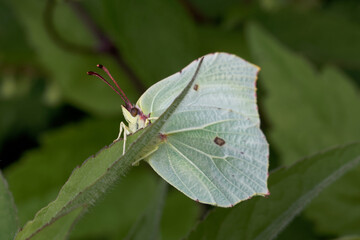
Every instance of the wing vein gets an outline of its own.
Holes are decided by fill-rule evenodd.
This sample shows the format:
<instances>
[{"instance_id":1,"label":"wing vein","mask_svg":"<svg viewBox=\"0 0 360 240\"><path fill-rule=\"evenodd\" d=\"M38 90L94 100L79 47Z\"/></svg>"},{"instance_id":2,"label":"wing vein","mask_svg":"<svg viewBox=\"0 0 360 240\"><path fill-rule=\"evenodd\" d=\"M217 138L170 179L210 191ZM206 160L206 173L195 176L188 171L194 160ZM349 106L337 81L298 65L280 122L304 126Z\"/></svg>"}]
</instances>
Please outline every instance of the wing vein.
<instances>
[{"instance_id":1,"label":"wing vein","mask_svg":"<svg viewBox=\"0 0 360 240\"><path fill-rule=\"evenodd\" d=\"M167 84L163 86L154 96L151 103L149 113L152 113L153 112L153 108L154 104L156 98L163 89L168 86Z\"/></svg>"},{"instance_id":2,"label":"wing vein","mask_svg":"<svg viewBox=\"0 0 360 240\"><path fill-rule=\"evenodd\" d=\"M223 193L208 177L204 172L200 169L189 159L178 150L175 146L170 143L167 143L177 152L185 159L196 169L211 183L229 202L231 202ZM213 202L216 202L213 195L206 185L204 183L203 185L210 195ZM202 182L201 179L200 182Z\"/></svg>"},{"instance_id":3,"label":"wing vein","mask_svg":"<svg viewBox=\"0 0 360 240\"><path fill-rule=\"evenodd\" d=\"M214 158L225 159L223 160L227 163L232 167L239 172L244 176L261 188L263 187L257 182L253 179L246 175L246 173L244 173L244 171L231 164L226 158L227 157L219 157L213 156ZM208 154L202 151L192 147L175 139L174 140L196 151L205 155L206 155L212 159L212 155L208 155ZM254 176L254 178L255 178L262 183L265 183L260 179L258 179L258 178ZM254 192L257 192L252 188L250 189ZM215 163L214 163L216 167L217 167ZM250 188L249 185L248 187ZM237 159L239 159L238 157Z\"/></svg>"},{"instance_id":4,"label":"wing vein","mask_svg":"<svg viewBox=\"0 0 360 240\"><path fill-rule=\"evenodd\" d=\"M166 132L164 132L168 135L176 133L189 131L200 130L204 130L208 131L213 132L213 131L205 129L207 127L222 123L227 122L235 121L239 121L239 119L224 119L226 120L222 120L205 124L201 126L195 127L185 128L172 131ZM246 128L250 128L258 126L256 125L258 124L254 124L246 127Z\"/></svg>"},{"instance_id":5,"label":"wing vein","mask_svg":"<svg viewBox=\"0 0 360 240\"><path fill-rule=\"evenodd\" d=\"M169 155L168 150L166 150L167 152L169 164L172 170L175 175L186 188L194 197L195 199L196 197L196 196L190 189L182 180L178 174L176 172L172 163Z\"/></svg>"},{"instance_id":6,"label":"wing vein","mask_svg":"<svg viewBox=\"0 0 360 240\"><path fill-rule=\"evenodd\" d=\"M224 174L219 168L215 162L213 158L218 158L218 157L210 155L202 151L192 147L177 140L174 140L185 146L206 156L211 159L212 162L216 168L224 178L226 180L232 185L236 188L242 192L246 195L248 194L242 189L238 186L232 183ZM254 192L254 189L250 188L249 186L245 185L247 187L252 191ZM237 198L239 198L239 196L234 195L231 191L230 193ZM242 175L245 175L243 174L245 173L241 172ZM224 158L219 158L222 159ZM225 159L224 160L227 162Z\"/></svg>"},{"instance_id":7,"label":"wing vein","mask_svg":"<svg viewBox=\"0 0 360 240\"><path fill-rule=\"evenodd\" d=\"M233 165L225 158L223 159L231 166L235 169L243 173L243 175L251 181L261 189L263 188L258 182L253 179L254 178L261 182L261 183L265 183L266 186L266 183L264 182L260 179L259 179L255 176L253 176L253 178L246 175L243 170L240 169ZM256 192L252 187L251 187L254 192Z\"/></svg>"},{"instance_id":8,"label":"wing vein","mask_svg":"<svg viewBox=\"0 0 360 240\"><path fill-rule=\"evenodd\" d=\"M204 152L199 149L193 148L193 147L178 140L174 138L172 138L172 141L175 141L183 145L192 149L209 157L225 159L227 157L231 157L239 160L246 163L247 164L253 167L259 171L263 171L259 166L255 165L251 162L247 161L246 159L240 158L236 156L232 155L227 155L223 157L212 155ZM258 161L254 159L251 160L260 163L262 165L263 165L262 162Z\"/></svg>"}]
</instances>

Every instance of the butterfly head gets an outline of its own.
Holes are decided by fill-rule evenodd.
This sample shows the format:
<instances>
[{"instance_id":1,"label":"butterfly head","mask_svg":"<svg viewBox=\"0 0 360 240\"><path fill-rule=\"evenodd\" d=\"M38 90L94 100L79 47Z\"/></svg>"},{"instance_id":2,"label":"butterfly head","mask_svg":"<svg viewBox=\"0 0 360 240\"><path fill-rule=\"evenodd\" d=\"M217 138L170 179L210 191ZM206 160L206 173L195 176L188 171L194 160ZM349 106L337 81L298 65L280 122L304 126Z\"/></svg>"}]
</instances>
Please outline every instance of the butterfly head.
<instances>
[{"instance_id":1,"label":"butterfly head","mask_svg":"<svg viewBox=\"0 0 360 240\"><path fill-rule=\"evenodd\" d=\"M147 126L150 122L148 118L150 117L146 115L145 116L141 109L136 106L133 106L129 109L125 107L127 106L122 105L122 111L126 121L128 122L130 132L134 132Z\"/></svg>"},{"instance_id":2,"label":"butterfly head","mask_svg":"<svg viewBox=\"0 0 360 240\"><path fill-rule=\"evenodd\" d=\"M93 75L99 78L103 81L109 86L121 97L125 104L121 105L123 114L125 118L129 125L129 130L133 133L142 128L146 127L150 122L149 119L148 121L149 116L144 114L142 110L138 107L134 105L132 105L128 98L127 98L125 94L119 86L115 79L114 79L110 73L107 68L100 64L98 64L97 67L103 70L110 78L117 88L117 89L111 84L103 77L99 74L95 72L90 71L86 74L91 75Z\"/></svg>"}]
</instances>

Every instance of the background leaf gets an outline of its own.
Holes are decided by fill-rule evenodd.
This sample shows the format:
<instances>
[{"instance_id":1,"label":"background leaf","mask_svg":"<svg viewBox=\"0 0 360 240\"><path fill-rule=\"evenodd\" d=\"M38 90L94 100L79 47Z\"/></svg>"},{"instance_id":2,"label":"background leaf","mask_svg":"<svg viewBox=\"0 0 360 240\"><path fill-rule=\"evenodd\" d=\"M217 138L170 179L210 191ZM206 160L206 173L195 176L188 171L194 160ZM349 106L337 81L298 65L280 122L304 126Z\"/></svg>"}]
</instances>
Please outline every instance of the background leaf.
<instances>
[{"instance_id":1,"label":"background leaf","mask_svg":"<svg viewBox=\"0 0 360 240\"><path fill-rule=\"evenodd\" d=\"M360 236L345 236L343 237L337 238L337 240L360 240Z\"/></svg>"},{"instance_id":2,"label":"background leaf","mask_svg":"<svg viewBox=\"0 0 360 240\"><path fill-rule=\"evenodd\" d=\"M286 240L290 238L290 239L297 240L307 239L308 240L316 240L320 238L320 236L316 234L316 233L313 228L312 222L303 217L303 215L299 214L301 215L296 216L292 222L275 238L278 240Z\"/></svg>"},{"instance_id":3,"label":"background leaf","mask_svg":"<svg viewBox=\"0 0 360 240\"><path fill-rule=\"evenodd\" d=\"M8 185L0 170L0 239L12 239L17 231L19 227L18 224L17 212L15 204L11 193L8 188Z\"/></svg>"},{"instance_id":4,"label":"background leaf","mask_svg":"<svg viewBox=\"0 0 360 240\"><path fill-rule=\"evenodd\" d=\"M311 154L321 149L334 145L353 141L359 139L360 125L356 124L360 119L360 109L355 107L360 104L360 99L356 88L346 76L334 68L326 67L321 74L317 74L312 65L304 59L289 51L278 43L258 26L252 24L248 30L249 41L256 63L262 67L259 84L264 88L267 94L264 104L264 108L271 124L270 138L280 155L283 162L287 164L291 163L302 156ZM286 104L282 103L287 98Z\"/></svg>"},{"instance_id":5,"label":"background leaf","mask_svg":"<svg viewBox=\"0 0 360 240\"><path fill-rule=\"evenodd\" d=\"M50 33L46 30L44 16L44 12L49 11L46 7L46 1L41 1L32 4L28 4L21 1L11 1L10 3L16 11L16 14L27 31L26 33L33 48L37 50L38 61L45 66L47 72L59 85L66 99L76 106L91 112L101 114L110 114L119 113L119 104L112 104L119 101L118 97L114 94L109 94L109 90L106 85L97 80L89 78L86 74L90 67L94 67L100 62L108 67L127 93L130 98L133 98L137 92L131 84L123 84L128 80L108 57L104 57L92 55L80 54L76 52L72 52L59 46L52 38ZM91 46L96 44L96 41L77 18L69 6L64 2L59 2L56 6L54 19L57 33L58 31L66 38L70 37L65 32L72 32L77 34L71 34L71 41L85 46ZM83 91L85 85L87 90Z\"/></svg>"},{"instance_id":6,"label":"background leaf","mask_svg":"<svg viewBox=\"0 0 360 240\"><path fill-rule=\"evenodd\" d=\"M5 175L13 192L15 201L19 208L19 219L22 224L31 219L39 209L55 198L57 193L74 168L98 149L103 147L104 142L109 142L116 137L118 126L118 121L110 120L87 120L80 123L61 128L43 135L40 140L41 148L29 152L17 163L13 165L5 171Z\"/></svg>"},{"instance_id":7,"label":"background leaf","mask_svg":"<svg viewBox=\"0 0 360 240\"><path fill-rule=\"evenodd\" d=\"M352 171L345 175L342 179L331 186L319 195L320 196L311 203L305 213L307 217L315 223L316 230L320 233L338 235L347 235L360 234L360 230L357 222L360 221L360 211L358 208L359 203L356 199L360 198L360 191L358 186L360 171L360 167L356 167ZM333 208L333 211L329 212L329 208Z\"/></svg>"},{"instance_id":8,"label":"background leaf","mask_svg":"<svg viewBox=\"0 0 360 240\"><path fill-rule=\"evenodd\" d=\"M155 197L148 205L147 209L144 213L137 221L131 229L129 233L125 239L128 240L134 240L139 239L143 240L152 239L156 240L161 238L160 235L160 223L164 206L164 202L168 186L166 182L161 180L158 184L158 186L156 190Z\"/></svg>"},{"instance_id":9,"label":"background leaf","mask_svg":"<svg viewBox=\"0 0 360 240\"><path fill-rule=\"evenodd\" d=\"M44 226L35 233L30 237L27 239L36 240L45 240L49 239L60 240L64 240L68 238L69 233L74 225L74 221L75 223L86 209L85 205L72 210L65 214L61 216L52 219L48 224Z\"/></svg>"},{"instance_id":10,"label":"background leaf","mask_svg":"<svg viewBox=\"0 0 360 240\"><path fill-rule=\"evenodd\" d=\"M324 189L360 163L360 144L356 143L341 147L335 148L300 161L288 168L283 168L271 174L269 180L269 188L271 194L268 199L257 198L250 201L246 201L231 209L216 209L210 213L204 221L200 223L187 239L274 239L295 216L303 210L306 205Z\"/></svg>"},{"instance_id":11,"label":"background leaf","mask_svg":"<svg viewBox=\"0 0 360 240\"><path fill-rule=\"evenodd\" d=\"M171 240L177 240L183 238L196 224L200 216L201 210L205 211L205 207L203 205L196 202L186 196L173 187L169 186L169 189L163 212L163 216L161 220L161 227L162 239Z\"/></svg>"},{"instance_id":12,"label":"background leaf","mask_svg":"<svg viewBox=\"0 0 360 240\"><path fill-rule=\"evenodd\" d=\"M148 86L178 71L191 61L199 56L198 50L197 33L196 29L193 23L178 1L155 0L143 1L137 1L126 0L122 1L97 1L97 8L88 8L91 13L113 38L128 63L140 77ZM102 9L102 15L98 13L98 9ZM119 15L118 9L123 9Z\"/></svg>"},{"instance_id":13,"label":"background leaf","mask_svg":"<svg viewBox=\"0 0 360 240\"><path fill-rule=\"evenodd\" d=\"M9 168L6 172L6 176L10 179L9 183L14 192L14 197L19 209L19 217L22 224L31 219L39 209L47 204L55 198L62 185L66 180L75 166L81 164L82 160L87 158L90 154L101 148L105 142L109 142L116 137L119 125L118 120L87 120L58 129L41 136L41 148L27 153L20 161ZM75 239L83 238L87 239L93 236L106 236L110 239L116 239L123 238L137 218L146 208L147 200L144 196L152 197L156 186L155 181L155 177L150 168L145 165L136 168L132 171L103 198L86 216L80 220L71 236ZM24 179L32 179L28 182ZM118 217L120 212L122 217ZM99 219L104 219L100 223Z\"/></svg>"},{"instance_id":14,"label":"background leaf","mask_svg":"<svg viewBox=\"0 0 360 240\"><path fill-rule=\"evenodd\" d=\"M349 19L332 11L328 8L324 9L316 9L305 12L299 9L287 8L271 13L260 15L259 21L280 40L289 47L296 51L301 52L308 57L316 62L336 64L347 69L358 69L360 62L357 56L360 52L360 47L358 43L360 40L360 25Z\"/></svg>"},{"instance_id":15,"label":"background leaf","mask_svg":"<svg viewBox=\"0 0 360 240\"><path fill-rule=\"evenodd\" d=\"M77 224L70 236L70 239L92 239L90 238L100 239L104 238L109 239L124 239L131 228L147 209L149 203L149 199L155 198L157 183L157 179L147 166L145 165L134 168L127 174L125 178L114 186L111 189L105 196L101 198Z\"/></svg>"},{"instance_id":16,"label":"background leaf","mask_svg":"<svg viewBox=\"0 0 360 240\"><path fill-rule=\"evenodd\" d=\"M1 0L0 5L0 62L2 63L19 65L30 61L34 53L25 38L25 34L17 18L16 18L12 8L5 2Z\"/></svg>"},{"instance_id":17,"label":"background leaf","mask_svg":"<svg viewBox=\"0 0 360 240\"><path fill-rule=\"evenodd\" d=\"M317 74L313 67L305 60L284 48L259 27L254 25L249 28L249 41L257 63L263 67L260 81L267 94L264 104L271 127L269 134L274 146L279 153L283 163L288 164L304 155L312 153L320 149L334 145L353 141L359 139L360 125L356 123L360 121L360 109L356 107L360 102L358 90L346 76L337 69L330 67L326 67L321 74ZM359 176L360 167L358 167L326 191L312 205L307 213L316 223L319 231L334 234L341 234L358 233L359 229L351 223L360 222L360 213L356 210L357 202L353 200L360 196L360 191L356 183L360 181ZM338 219L343 219L343 224L339 224ZM287 99L285 105L283 99ZM330 207L334 210L329 212Z\"/></svg>"}]
</instances>

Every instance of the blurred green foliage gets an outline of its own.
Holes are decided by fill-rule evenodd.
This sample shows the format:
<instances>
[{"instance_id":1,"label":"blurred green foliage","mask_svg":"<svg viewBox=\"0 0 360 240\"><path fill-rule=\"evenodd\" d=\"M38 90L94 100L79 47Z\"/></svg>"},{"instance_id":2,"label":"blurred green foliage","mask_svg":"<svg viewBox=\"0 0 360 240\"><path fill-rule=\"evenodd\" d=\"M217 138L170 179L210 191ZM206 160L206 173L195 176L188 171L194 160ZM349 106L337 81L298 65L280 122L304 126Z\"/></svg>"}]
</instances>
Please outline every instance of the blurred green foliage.
<instances>
[{"instance_id":1,"label":"blurred green foliage","mask_svg":"<svg viewBox=\"0 0 360 240\"><path fill-rule=\"evenodd\" d=\"M8 188L8 185L1 172L0 173L0 238L3 239L11 239L17 231L19 227L19 225L17 215L17 210L11 193Z\"/></svg>"},{"instance_id":2,"label":"blurred green foliage","mask_svg":"<svg viewBox=\"0 0 360 240\"><path fill-rule=\"evenodd\" d=\"M36 1L0 0L0 164L14 197L21 226L33 217L38 210L54 199L73 169L116 137L121 116L121 99L104 84L85 74L99 63L108 67L133 103L145 89L161 79L179 70L192 60L209 52L224 51L236 54L262 67L258 83L258 97L263 129L268 137L272 152L270 161L273 168L291 164L300 159L336 145L360 140L360 99L359 95L360 75L360 3L356 0L277 1L273 0L242 1L196 0L167 1L163 0L86 0L48 0ZM140 224L148 228L154 206L163 206L161 219L156 219L162 239L179 239L186 235L207 209L170 188L163 200L156 195L158 178L146 165L135 168L82 218L71 234L71 239L107 239L136 238L130 231ZM309 206L278 238L287 239L297 236L304 236L309 239L360 235L360 187L360 168L357 167L323 192ZM75 209L51 227L66 227L66 222L82 214L82 209Z\"/></svg>"},{"instance_id":3,"label":"blurred green foliage","mask_svg":"<svg viewBox=\"0 0 360 240\"><path fill-rule=\"evenodd\" d=\"M270 199L262 198L257 198L252 200L228 209L214 209L203 222L201 222L188 238L189 240L204 239L212 240L229 239L274 239L292 219L294 215L302 211L304 207L328 185L335 181L355 166L359 166L360 160L359 156L360 150L360 143L351 144L314 155L287 168L283 168L276 171L271 175L268 182L271 195Z\"/></svg>"}]
</instances>

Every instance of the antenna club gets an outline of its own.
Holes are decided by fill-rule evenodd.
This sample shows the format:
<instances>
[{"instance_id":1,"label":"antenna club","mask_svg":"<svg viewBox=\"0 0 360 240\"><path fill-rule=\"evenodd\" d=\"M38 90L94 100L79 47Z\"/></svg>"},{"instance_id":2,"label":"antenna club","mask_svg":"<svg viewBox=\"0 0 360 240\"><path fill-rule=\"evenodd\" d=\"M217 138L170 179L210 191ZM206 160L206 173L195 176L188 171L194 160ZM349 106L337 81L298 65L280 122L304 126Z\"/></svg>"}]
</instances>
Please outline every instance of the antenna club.
<instances>
[{"instance_id":1,"label":"antenna club","mask_svg":"<svg viewBox=\"0 0 360 240\"><path fill-rule=\"evenodd\" d=\"M94 75L94 72L90 71L89 72L88 70L87 75Z\"/></svg>"},{"instance_id":2,"label":"antenna club","mask_svg":"<svg viewBox=\"0 0 360 240\"><path fill-rule=\"evenodd\" d=\"M103 69L103 65L101 64L97 64L97 67L101 69Z\"/></svg>"}]
</instances>

